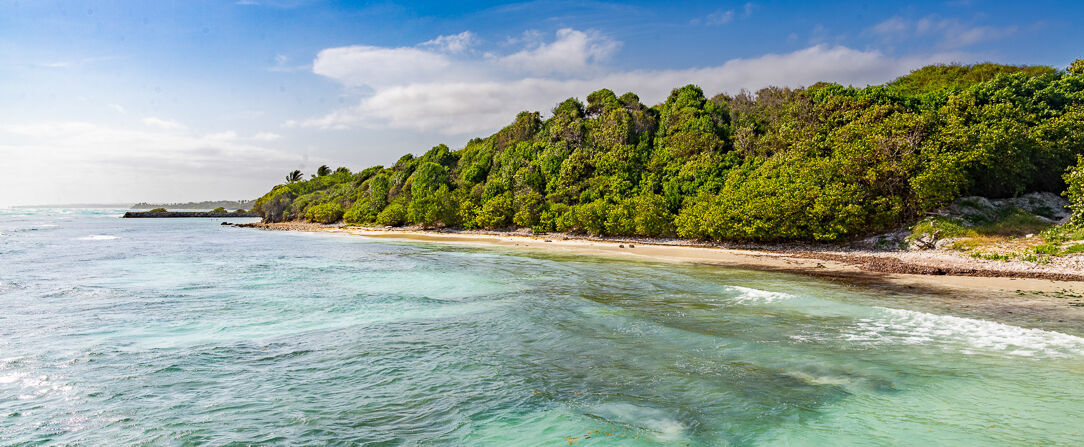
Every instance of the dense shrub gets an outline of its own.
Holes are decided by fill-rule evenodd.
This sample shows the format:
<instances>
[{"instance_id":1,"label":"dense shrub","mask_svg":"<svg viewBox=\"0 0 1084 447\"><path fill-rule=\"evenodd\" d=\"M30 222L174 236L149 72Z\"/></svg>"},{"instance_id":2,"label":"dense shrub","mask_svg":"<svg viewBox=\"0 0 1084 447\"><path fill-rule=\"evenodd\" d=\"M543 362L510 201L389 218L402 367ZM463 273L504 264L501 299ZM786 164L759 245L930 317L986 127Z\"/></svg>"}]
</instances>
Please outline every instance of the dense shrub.
<instances>
[{"instance_id":1,"label":"dense shrub","mask_svg":"<svg viewBox=\"0 0 1084 447\"><path fill-rule=\"evenodd\" d=\"M1075 225L1084 226L1084 156L1078 156L1078 161L1076 165L1069 168L1064 176L1064 179L1068 186L1065 194L1070 202L1069 206L1072 211L1071 222Z\"/></svg>"},{"instance_id":2,"label":"dense shrub","mask_svg":"<svg viewBox=\"0 0 1084 447\"><path fill-rule=\"evenodd\" d=\"M324 203L310 207L305 213L305 218L312 222L327 224L333 223L339 221L342 217L344 212L341 206L336 203Z\"/></svg>"},{"instance_id":3,"label":"dense shrub","mask_svg":"<svg viewBox=\"0 0 1084 447\"><path fill-rule=\"evenodd\" d=\"M404 224L406 221L406 206L401 202L394 202L389 205L377 215L376 220L377 224L388 226L396 226Z\"/></svg>"}]
</instances>

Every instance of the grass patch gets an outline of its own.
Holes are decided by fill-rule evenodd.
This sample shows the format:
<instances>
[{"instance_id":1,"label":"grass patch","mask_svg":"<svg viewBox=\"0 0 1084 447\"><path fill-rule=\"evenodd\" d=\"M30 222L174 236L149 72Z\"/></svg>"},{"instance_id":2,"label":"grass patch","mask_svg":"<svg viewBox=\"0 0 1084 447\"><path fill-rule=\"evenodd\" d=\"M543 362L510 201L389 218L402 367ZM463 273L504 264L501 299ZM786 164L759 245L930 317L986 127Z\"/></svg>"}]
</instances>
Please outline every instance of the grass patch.
<instances>
[{"instance_id":1,"label":"grass patch","mask_svg":"<svg viewBox=\"0 0 1084 447\"><path fill-rule=\"evenodd\" d=\"M1062 251L1063 254L1075 254L1084 253L1084 243L1079 243L1069 247Z\"/></svg>"},{"instance_id":2,"label":"grass patch","mask_svg":"<svg viewBox=\"0 0 1084 447\"><path fill-rule=\"evenodd\" d=\"M937 216L933 216L922 220L912 227L912 235L907 239L913 239L925 234L938 234L940 238L949 238L975 236L976 234L973 229L968 227L962 219L950 217Z\"/></svg>"},{"instance_id":3,"label":"grass patch","mask_svg":"<svg viewBox=\"0 0 1084 447\"><path fill-rule=\"evenodd\" d=\"M979 235L994 236L1022 236L1028 234L1036 234L1046 230L1054 226L1052 223L1018 208L1011 208L999 214L998 218L994 222L976 226L972 229Z\"/></svg>"},{"instance_id":4,"label":"grass patch","mask_svg":"<svg viewBox=\"0 0 1084 447\"><path fill-rule=\"evenodd\" d=\"M1012 255L997 253L986 253L977 252L969 254L971 257L977 259L993 260L1002 261L1010 261L1014 258Z\"/></svg>"},{"instance_id":5,"label":"grass patch","mask_svg":"<svg viewBox=\"0 0 1084 447\"><path fill-rule=\"evenodd\" d=\"M1050 257L1033 254L1027 254L1020 257L1020 260L1028 262L1031 262L1039 264L1050 264Z\"/></svg>"}]
</instances>

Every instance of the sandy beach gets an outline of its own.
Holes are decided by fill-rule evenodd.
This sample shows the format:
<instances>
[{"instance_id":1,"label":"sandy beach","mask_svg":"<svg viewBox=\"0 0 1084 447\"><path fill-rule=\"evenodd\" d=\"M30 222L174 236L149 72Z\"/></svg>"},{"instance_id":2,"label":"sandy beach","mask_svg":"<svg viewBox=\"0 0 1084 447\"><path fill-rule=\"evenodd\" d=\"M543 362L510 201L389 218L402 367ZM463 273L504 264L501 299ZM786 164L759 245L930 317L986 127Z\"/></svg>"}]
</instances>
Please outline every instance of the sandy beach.
<instances>
[{"instance_id":1,"label":"sandy beach","mask_svg":"<svg viewBox=\"0 0 1084 447\"><path fill-rule=\"evenodd\" d=\"M654 261L705 264L760 270L781 271L870 283L884 283L899 286L976 291L1084 293L1084 270L1077 268L1078 259L1054 265L976 259L940 251L902 252L808 249L783 246L773 250L736 248L702 245L692 241L653 241L578 237L561 234L537 235L526 233L469 231L437 231L403 228L355 227L294 222L250 225L258 228L282 230L336 233L393 240L434 242L472 246L495 246L531 250Z\"/></svg>"}]
</instances>

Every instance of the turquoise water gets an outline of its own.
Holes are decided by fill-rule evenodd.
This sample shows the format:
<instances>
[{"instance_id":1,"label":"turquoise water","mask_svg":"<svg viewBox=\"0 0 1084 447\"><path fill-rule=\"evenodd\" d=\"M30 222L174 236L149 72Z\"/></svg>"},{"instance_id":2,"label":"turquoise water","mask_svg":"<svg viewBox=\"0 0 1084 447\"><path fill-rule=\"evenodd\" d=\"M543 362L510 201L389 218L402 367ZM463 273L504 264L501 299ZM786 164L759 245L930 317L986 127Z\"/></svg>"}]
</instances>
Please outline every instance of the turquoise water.
<instances>
[{"instance_id":1,"label":"turquoise water","mask_svg":"<svg viewBox=\"0 0 1084 447\"><path fill-rule=\"evenodd\" d=\"M471 249L419 243L398 243L343 236L259 231L220 226L218 219L117 219L117 210L0 210L0 444L128 445L265 444L298 445L713 445L1080 445L1084 428L1084 337L952 315L917 307L895 308L880 292L788 275L697 266L639 263L492 249Z\"/></svg>"}]
</instances>

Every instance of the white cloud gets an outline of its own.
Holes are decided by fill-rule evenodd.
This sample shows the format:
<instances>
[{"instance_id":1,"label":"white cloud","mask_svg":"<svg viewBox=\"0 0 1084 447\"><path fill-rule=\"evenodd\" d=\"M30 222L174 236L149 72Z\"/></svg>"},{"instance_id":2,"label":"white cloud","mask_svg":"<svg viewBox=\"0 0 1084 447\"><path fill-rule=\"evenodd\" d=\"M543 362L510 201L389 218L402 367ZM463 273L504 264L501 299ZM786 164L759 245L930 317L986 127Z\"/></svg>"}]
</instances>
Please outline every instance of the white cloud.
<instances>
[{"instance_id":1,"label":"white cloud","mask_svg":"<svg viewBox=\"0 0 1084 447\"><path fill-rule=\"evenodd\" d=\"M123 115L123 114L127 114L127 113L126 109L122 106L118 104L108 104L107 107Z\"/></svg>"},{"instance_id":2,"label":"white cloud","mask_svg":"<svg viewBox=\"0 0 1084 447\"><path fill-rule=\"evenodd\" d=\"M267 185L281 179L280 173L296 168L300 156L231 138L226 134L200 136L160 129L132 129L81 122L39 122L26 124L0 124L0 158L13 167L11 175L0 177L0 190L5 191L5 199L41 203L99 202L105 201L221 198L222 191L255 195L267 190ZM47 173L49 181L40 181L42 173Z\"/></svg>"},{"instance_id":3,"label":"white cloud","mask_svg":"<svg viewBox=\"0 0 1084 447\"><path fill-rule=\"evenodd\" d=\"M898 16L886 20L872 27L870 31L876 34L884 36L896 36L905 34L911 30L911 24Z\"/></svg>"},{"instance_id":4,"label":"white cloud","mask_svg":"<svg viewBox=\"0 0 1084 447\"><path fill-rule=\"evenodd\" d=\"M465 31L458 34L441 36L429 41L423 43L421 46L434 48L451 53L460 53L470 48L477 40L475 35L469 31Z\"/></svg>"},{"instance_id":5,"label":"white cloud","mask_svg":"<svg viewBox=\"0 0 1084 447\"><path fill-rule=\"evenodd\" d=\"M1004 38L1019 32L1019 27L1015 26L994 27L990 26L972 26L955 19L946 19L931 15L915 20L909 20L899 17L892 17L869 28L866 33L881 37L884 41L896 41L900 42L918 38L928 38L932 37L938 40L937 46L943 49L950 49L963 48L983 42Z\"/></svg>"},{"instance_id":6,"label":"white cloud","mask_svg":"<svg viewBox=\"0 0 1084 447\"><path fill-rule=\"evenodd\" d=\"M500 64L510 70L529 74L534 76L554 74L566 75L579 74L594 71L597 65L607 62L612 54L618 49L619 44L597 32L586 32L565 28L557 31L554 42L541 44L497 59Z\"/></svg>"},{"instance_id":7,"label":"white cloud","mask_svg":"<svg viewBox=\"0 0 1084 447\"><path fill-rule=\"evenodd\" d=\"M448 69L452 67L453 61L443 54L432 51L410 47L392 48L359 45L326 49L319 52L313 64L313 72L336 80L350 86L369 86L375 88L407 82L424 82L438 79L448 74Z\"/></svg>"},{"instance_id":8,"label":"white cloud","mask_svg":"<svg viewBox=\"0 0 1084 447\"><path fill-rule=\"evenodd\" d=\"M255 134L250 137L250 139L258 141L275 141L281 139L281 135L275 133L269 132L261 132Z\"/></svg>"},{"instance_id":9,"label":"white cloud","mask_svg":"<svg viewBox=\"0 0 1084 447\"><path fill-rule=\"evenodd\" d=\"M940 45L945 48L961 48L976 44L981 42L1000 39L1013 35L1018 31L1018 27L1014 26L1000 27L992 27L986 26L974 27L954 26L946 30L944 39Z\"/></svg>"},{"instance_id":10,"label":"white cloud","mask_svg":"<svg viewBox=\"0 0 1084 447\"><path fill-rule=\"evenodd\" d=\"M169 130L181 130L187 127L177 121L161 119L156 117L147 117L142 119L142 123L147 126Z\"/></svg>"},{"instance_id":11,"label":"white cloud","mask_svg":"<svg viewBox=\"0 0 1084 447\"><path fill-rule=\"evenodd\" d=\"M229 141L236 140L238 135L235 131L230 130L221 132L208 134L203 137L207 140L214 141Z\"/></svg>"},{"instance_id":12,"label":"white cloud","mask_svg":"<svg viewBox=\"0 0 1084 447\"><path fill-rule=\"evenodd\" d=\"M704 21L705 24L711 26L716 26L723 25L729 23L734 19L735 13L733 10L729 10L725 11L717 11L707 16Z\"/></svg>"},{"instance_id":13,"label":"white cloud","mask_svg":"<svg viewBox=\"0 0 1084 447\"><path fill-rule=\"evenodd\" d=\"M755 3L751 2L746 2L743 7L744 11L744 17L748 18L752 15L757 6Z\"/></svg>"},{"instance_id":14,"label":"white cloud","mask_svg":"<svg viewBox=\"0 0 1084 447\"><path fill-rule=\"evenodd\" d=\"M922 58L893 58L872 50L862 51L840 46L818 45L786 54L769 54L754 58L730 60L720 65L690 69L620 71L608 70L600 62L612 54L613 48L592 48L607 40L572 30L562 30L553 43L538 45L509 55L470 60L442 59L444 71L453 74L445 77L435 73L412 73L395 78L404 69L387 66L387 72L370 73L377 68L370 65L355 67L363 58L357 58L353 50L339 52L334 49L321 51L319 66L334 66L337 80L348 86L369 85L373 90L355 105L299 124L305 126L338 129L353 127L392 128L440 132L446 134L475 134L489 132L509 123L517 112L525 110L549 111L559 101L573 96L582 98L594 90L609 88L620 94L626 91L636 92L646 104L662 102L671 89L690 83L699 85L709 94L761 88L767 86L801 86L824 80L857 85L885 82L926 63L959 60L960 54L943 54ZM472 78L454 76L468 70L470 66L491 68ZM387 49L365 47L364 53L422 51L402 48ZM569 71L554 71L551 65L562 60L577 68ZM563 54L555 48L568 49ZM507 65L517 65L516 71Z\"/></svg>"}]
</instances>

